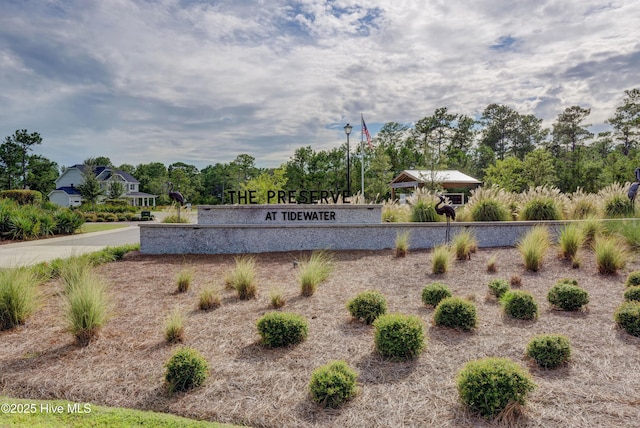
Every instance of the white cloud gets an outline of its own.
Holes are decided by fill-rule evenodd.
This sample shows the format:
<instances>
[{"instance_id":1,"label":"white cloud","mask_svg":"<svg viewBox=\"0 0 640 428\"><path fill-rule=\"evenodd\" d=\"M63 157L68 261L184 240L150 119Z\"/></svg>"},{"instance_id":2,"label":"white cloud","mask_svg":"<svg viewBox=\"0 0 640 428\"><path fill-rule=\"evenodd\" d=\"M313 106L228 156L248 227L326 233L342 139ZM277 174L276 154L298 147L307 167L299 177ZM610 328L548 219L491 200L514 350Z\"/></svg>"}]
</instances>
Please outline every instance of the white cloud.
<instances>
[{"instance_id":1,"label":"white cloud","mask_svg":"<svg viewBox=\"0 0 640 428\"><path fill-rule=\"evenodd\" d=\"M115 163L186 162L201 167L218 162L229 162L242 152L255 156L258 166L276 166L287 161L296 148L308 145L324 150L344 143L343 123L356 124L363 112L372 131L388 121L413 122L444 106L457 113L477 115L490 103L502 103L543 118L548 127L563 109L576 104L593 109L589 122L600 126L622 100L624 90L640 86L637 70L640 62L639 3L634 1L509 1L445 2L363 0L183 1L104 0L96 3L73 0L3 2L0 11L0 134L11 135L17 128L40 132L45 141L38 151L61 164L70 165L91 156L108 155Z\"/></svg>"}]
</instances>

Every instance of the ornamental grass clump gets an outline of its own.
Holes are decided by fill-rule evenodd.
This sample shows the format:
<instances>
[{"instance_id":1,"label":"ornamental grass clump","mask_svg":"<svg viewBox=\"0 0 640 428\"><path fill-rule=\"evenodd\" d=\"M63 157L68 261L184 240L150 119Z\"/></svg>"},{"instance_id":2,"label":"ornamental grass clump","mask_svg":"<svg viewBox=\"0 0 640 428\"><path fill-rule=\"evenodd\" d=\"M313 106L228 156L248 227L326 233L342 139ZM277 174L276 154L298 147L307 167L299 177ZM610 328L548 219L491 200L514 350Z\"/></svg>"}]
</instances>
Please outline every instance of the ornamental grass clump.
<instances>
[{"instance_id":1,"label":"ornamental grass clump","mask_svg":"<svg viewBox=\"0 0 640 428\"><path fill-rule=\"evenodd\" d=\"M178 309L180 308L175 308L169 315L165 321L165 328L164 333L165 339L168 343L172 344L182 342L184 339L184 317L183 313Z\"/></svg>"},{"instance_id":2,"label":"ornamental grass clump","mask_svg":"<svg viewBox=\"0 0 640 428\"><path fill-rule=\"evenodd\" d=\"M206 359L195 349L188 347L184 347L175 352L165 365L166 370L165 377L166 382L171 393L178 391L186 391L199 386L203 384L207 378L209 369Z\"/></svg>"},{"instance_id":3,"label":"ornamental grass clump","mask_svg":"<svg viewBox=\"0 0 640 428\"><path fill-rule=\"evenodd\" d=\"M407 231L400 232L396 235L395 244L395 257L405 257L408 252L409 246L410 231L406 230Z\"/></svg>"},{"instance_id":4,"label":"ornamental grass clump","mask_svg":"<svg viewBox=\"0 0 640 428\"><path fill-rule=\"evenodd\" d=\"M543 226L535 226L518 242L517 247L523 258L526 269L535 272L539 270L543 259L551 243L548 229Z\"/></svg>"},{"instance_id":5,"label":"ornamental grass clump","mask_svg":"<svg viewBox=\"0 0 640 428\"><path fill-rule=\"evenodd\" d=\"M584 232L579 226L573 223L562 228L558 237L559 256L564 259L571 260L575 259L580 248L584 245L585 239Z\"/></svg>"},{"instance_id":6,"label":"ornamental grass clump","mask_svg":"<svg viewBox=\"0 0 640 428\"><path fill-rule=\"evenodd\" d=\"M558 220L562 218L560 209L554 199L548 198L536 198L526 202L520 212L519 215L520 220Z\"/></svg>"},{"instance_id":7,"label":"ornamental grass clump","mask_svg":"<svg viewBox=\"0 0 640 428\"><path fill-rule=\"evenodd\" d=\"M274 309L278 309L282 307L286 304L286 299L283 292L282 288L278 287L271 287L269 294L269 298L270 304Z\"/></svg>"},{"instance_id":8,"label":"ornamental grass clump","mask_svg":"<svg viewBox=\"0 0 640 428\"><path fill-rule=\"evenodd\" d=\"M532 320L537 318L539 311L538 306L533 295L527 291L517 290L510 290L503 295L500 301L503 307L505 314L512 318L527 320Z\"/></svg>"},{"instance_id":9,"label":"ornamental grass clump","mask_svg":"<svg viewBox=\"0 0 640 428\"><path fill-rule=\"evenodd\" d=\"M583 233L585 241L584 240L584 245L591 245L595 240L597 236L601 235L605 232L605 228L604 224L602 220L597 218L588 218L580 222L579 226Z\"/></svg>"},{"instance_id":10,"label":"ornamental grass clump","mask_svg":"<svg viewBox=\"0 0 640 428\"><path fill-rule=\"evenodd\" d=\"M510 290L510 286L509 282L503 279L496 279L488 282L488 287L490 295L494 296L499 300L506 292Z\"/></svg>"},{"instance_id":11,"label":"ornamental grass clump","mask_svg":"<svg viewBox=\"0 0 640 428\"><path fill-rule=\"evenodd\" d=\"M76 338L79 345L84 346L89 344L97 335L108 319L110 312L110 303L107 291L108 289L105 280L94 273L92 272L86 274L77 284L70 284L66 297L66 308L65 315L67 322L67 328Z\"/></svg>"},{"instance_id":12,"label":"ornamental grass clump","mask_svg":"<svg viewBox=\"0 0 640 428\"><path fill-rule=\"evenodd\" d=\"M465 330L471 330L477 326L477 311L473 302L459 297L449 297L444 299L436 306L434 314L434 321L435 325L443 327Z\"/></svg>"},{"instance_id":13,"label":"ornamental grass clump","mask_svg":"<svg viewBox=\"0 0 640 428\"><path fill-rule=\"evenodd\" d=\"M309 390L313 400L325 407L336 408L355 396L357 393L357 383L358 373L351 369L345 361L332 361L325 365L317 368L312 373L309 385Z\"/></svg>"},{"instance_id":14,"label":"ornamental grass clump","mask_svg":"<svg viewBox=\"0 0 640 428\"><path fill-rule=\"evenodd\" d=\"M513 202L513 195L496 186L490 187L483 187L472 190L468 202L462 210L461 217L468 216L474 221L508 221L512 219L510 207Z\"/></svg>"},{"instance_id":15,"label":"ornamental grass clump","mask_svg":"<svg viewBox=\"0 0 640 428\"><path fill-rule=\"evenodd\" d=\"M451 251L448 245L440 245L433 248L432 259L432 274L442 274L448 271L451 260Z\"/></svg>"},{"instance_id":16,"label":"ornamental grass clump","mask_svg":"<svg viewBox=\"0 0 640 428\"><path fill-rule=\"evenodd\" d=\"M269 312L260 318L257 322L257 328L262 340L262 344L271 348L288 346L300 343L305 340L308 334L308 323L306 319L298 314L283 312Z\"/></svg>"},{"instance_id":17,"label":"ornamental grass clump","mask_svg":"<svg viewBox=\"0 0 640 428\"><path fill-rule=\"evenodd\" d=\"M176 274L177 293L183 293L189 290L190 287L193 280L193 270L189 268L184 268Z\"/></svg>"},{"instance_id":18,"label":"ornamental grass clump","mask_svg":"<svg viewBox=\"0 0 640 428\"><path fill-rule=\"evenodd\" d=\"M578 286L576 280L563 279L557 282L549 291L547 295L547 300L552 306L565 311L576 311L581 309L585 305L589 303L589 297L588 292Z\"/></svg>"},{"instance_id":19,"label":"ornamental grass clump","mask_svg":"<svg viewBox=\"0 0 640 428\"><path fill-rule=\"evenodd\" d=\"M38 279L35 273L31 269L25 268L0 269L0 330L5 330L13 328L24 323L33 313L39 305L40 297L38 290Z\"/></svg>"},{"instance_id":20,"label":"ornamental grass clump","mask_svg":"<svg viewBox=\"0 0 640 428\"><path fill-rule=\"evenodd\" d=\"M314 294L319 284L327 279L333 270L333 257L329 252L322 250L317 251L313 251L309 258L301 260L298 264L298 276L302 295L308 297Z\"/></svg>"},{"instance_id":21,"label":"ornamental grass clump","mask_svg":"<svg viewBox=\"0 0 640 428\"><path fill-rule=\"evenodd\" d=\"M216 286L210 285L201 290L198 297L199 301L198 304L199 309L205 311L217 308L221 305L221 298L219 290Z\"/></svg>"},{"instance_id":22,"label":"ornamental grass clump","mask_svg":"<svg viewBox=\"0 0 640 428\"><path fill-rule=\"evenodd\" d=\"M633 336L640 337L640 301L626 301L618 307L614 315L615 322L629 334Z\"/></svg>"},{"instance_id":23,"label":"ornamental grass clump","mask_svg":"<svg viewBox=\"0 0 640 428\"><path fill-rule=\"evenodd\" d=\"M364 321L367 324L371 324L381 315L385 314L387 311L387 301L382 293L375 291L366 291L359 294L347 303L347 309L353 318Z\"/></svg>"},{"instance_id":24,"label":"ornamental grass clump","mask_svg":"<svg viewBox=\"0 0 640 428\"><path fill-rule=\"evenodd\" d=\"M548 369L553 369L565 364L570 360L571 354L571 345L569 340L565 335L543 334L534 337L528 344L526 350L526 355L536 361L539 366Z\"/></svg>"},{"instance_id":25,"label":"ornamental grass clump","mask_svg":"<svg viewBox=\"0 0 640 428\"><path fill-rule=\"evenodd\" d=\"M596 265L600 274L607 275L613 275L617 274L617 271L625 267L627 262L628 254L625 243L618 238L610 236L600 236L595 241L593 245L596 261Z\"/></svg>"},{"instance_id":26,"label":"ornamental grass clump","mask_svg":"<svg viewBox=\"0 0 640 428\"><path fill-rule=\"evenodd\" d=\"M235 269L226 277L225 281L231 289L235 289L240 300L248 300L256 297L257 293L257 285L255 259L249 256L244 255L235 258Z\"/></svg>"},{"instance_id":27,"label":"ornamental grass clump","mask_svg":"<svg viewBox=\"0 0 640 428\"><path fill-rule=\"evenodd\" d=\"M434 202L433 203L421 198L416 201L412 206L411 215L411 222L435 222L439 221L439 217L435 210Z\"/></svg>"},{"instance_id":28,"label":"ornamental grass clump","mask_svg":"<svg viewBox=\"0 0 640 428\"><path fill-rule=\"evenodd\" d=\"M373 324L375 328L374 339L376 348L383 358L395 361L412 359L416 357L421 353L425 346L426 339L424 333L422 320L418 317L414 315L394 314L385 314L378 317Z\"/></svg>"},{"instance_id":29,"label":"ornamental grass clump","mask_svg":"<svg viewBox=\"0 0 640 428\"><path fill-rule=\"evenodd\" d=\"M452 296L450 289L446 285L439 282L435 282L428 285L423 288L421 297L423 302L426 306L430 306L435 307L444 299Z\"/></svg>"},{"instance_id":30,"label":"ornamental grass clump","mask_svg":"<svg viewBox=\"0 0 640 428\"><path fill-rule=\"evenodd\" d=\"M466 260L471 258L471 254L477 250L478 244L477 240L475 236L472 232L468 230L464 230L456 234L453 238L451 244L457 260Z\"/></svg>"},{"instance_id":31,"label":"ornamental grass clump","mask_svg":"<svg viewBox=\"0 0 640 428\"><path fill-rule=\"evenodd\" d=\"M487 263L487 272L492 273L496 273L498 269L497 266L497 256L495 255L491 255Z\"/></svg>"},{"instance_id":32,"label":"ornamental grass clump","mask_svg":"<svg viewBox=\"0 0 640 428\"><path fill-rule=\"evenodd\" d=\"M491 419L497 416L511 404L516 403L522 406L526 404L527 395L534 390L536 386L529 373L510 359L504 358L491 357L468 362L457 374L456 380L459 397L462 403L468 406L471 411L487 419Z\"/></svg>"}]
</instances>

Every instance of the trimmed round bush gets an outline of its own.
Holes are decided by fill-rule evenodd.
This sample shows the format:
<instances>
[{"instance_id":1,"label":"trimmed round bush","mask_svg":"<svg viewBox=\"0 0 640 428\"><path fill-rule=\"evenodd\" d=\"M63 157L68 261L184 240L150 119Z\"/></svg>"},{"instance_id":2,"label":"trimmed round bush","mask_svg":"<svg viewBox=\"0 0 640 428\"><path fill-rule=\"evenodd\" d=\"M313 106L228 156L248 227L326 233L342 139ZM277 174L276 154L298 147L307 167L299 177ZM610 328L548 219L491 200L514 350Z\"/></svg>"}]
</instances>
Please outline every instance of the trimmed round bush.
<instances>
[{"instance_id":1,"label":"trimmed round bush","mask_svg":"<svg viewBox=\"0 0 640 428\"><path fill-rule=\"evenodd\" d=\"M257 321L257 327L263 344L269 347L283 347L299 343L305 340L308 334L308 324L305 318L297 314L282 312L271 312L266 314Z\"/></svg>"},{"instance_id":2,"label":"trimmed round bush","mask_svg":"<svg viewBox=\"0 0 640 428\"><path fill-rule=\"evenodd\" d=\"M463 299L459 297L449 297L442 300L437 306L434 313L434 321L436 325L451 328L455 328L465 330L470 330L476 327L477 321L477 313L475 305L471 301Z\"/></svg>"},{"instance_id":3,"label":"trimmed round bush","mask_svg":"<svg viewBox=\"0 0 640 428\"><path fill-rule=\"evenodd\" d=\"M169 386L170 392L179 391L185 391L203 384L206 379L208 372L208 365L206 360L197 350L188 347L184 347L175 352L165 365L166 369L165 379Z\"/></svg>"},{"instance_id":4,"label":"trimmed round bush","mask_svg":"<svg viewBox=\"0 0 640 428\"><path fill-rule=\"evenodd\" d=\"M439 282L435 282L424 287L422 291L422 300L425 305L437 306L440 301L453 295L447 286Z\"/></svg>"},{"instance_id":5,"label":"trimmed round bush","mask_svg":"<svg viewBox=\"0 0 640 428\"><path fill-rule=\"evenodd\" d=\"M488 287L490 294L494 296L499 299L508 291L510 290L510 283L503 279L496 279L489 282Z\"/></svg>"},{"instance_id":6,"label":"trimmed round bush","mask_svg":"<svg viewBox=\"0 0 640 428\"><path fill-rule=\"evenodd\" d=\"M636 301L629 301L621 304L617 309L614 315L614 318L617 324L621 327L629 334L633 336L640 337L640 302Z\"/></svg>"},{"instance_id":7,"label":"trimmed round bush","mask_svg":"<svg viewBox=\"0 0 640 428\"><path fill-rule=\"evenodd\" d=\"M572 282L560 281L550 289L547 295L547 299L550 304L565 311L574 311L578 310L583 306L589 303L589 297L588 292L583 289Z\"/></svg>"},{"instance_id":8,"label":"trimmed round bush","mask_svg":"<svg viewBox=\"0 0 640 428\"><path fill-rule=\"evenodd\" d=\"M548 369L556 368L568 362L571 356L571 347L569 339L565 336L561 335L540 335L536 336L527 344L526 355L534 359L539 366Z\"/></svg>"},{"instance_id":9,"label":"trimmed round bush","mask_svg":"<svg viewBox=\"0 0 640 428\"><path fill-rule=\"evenodd\" d=\"M373 324L376 330L374 336L375 343L377 351L386 359L395 360L402 360L411 359L419 355L425 346L426 341L423 329L423 324L420 318L414 315L394 314L385 314L377 318Z\"/></svg>"},{"instance_id":10,"label":"trimmed round bush","mask_svg":"<svg viewBox=\"0 0 640 428\"><path fill-rule=\"evenodd\" d=\"M387 302L385 296L376 291L366 291L359 294L347 303L347 308L352 316L357 319L362 320L367 324L371 324L381 315L387 313Z\"/></svg>"},{"instance_id":11,"label":"trimmed round bush","mask_svg":"<svg viewBox=\"0 0 640 428\"><path fill-rule=\"evenodd\" d=\"M624 297L625 301L639 301L640 303L640 286L632 286L627 288L624 294Z\"/></svg>"},{"instance_id":12,"label":"trimmed round bush","mask_svg":"<svg viewBox=\"0 0 640 428\"><path fill-rule=\"evenodd\" d=\"M312 397L314 401L326 407L336 408L357 394L357 387L356 383L358 374L343 361L333 361L316 369L312 373L309 388Z\"/></svg>"},{"instance_id":13,"label":"trimmed round bush","mask_svg":"<svg viewBox=\"0 0 640 428\"><path fill-rule=\"evenodd\" d=\"M528 372L511 360L506 358L491 357L469 362L459 371L456 380L460 400L472 410L487 419L493 418L506 408L509 403L514 402L524 405L529 392L533 391L536 386Z\"/></svg>"},{"instance_id":14,"label":"trimmed round bush","mask_svg":"<svg viewBox=\"0 0 640 428\"><path fill-rule=\"evenodd\" d=\"M533 295L527 291L515 290L510 290L503 295L501 301L505 313L509 316L516 319L531 320L537 318L538 314L538 306Z\"/></svg>"},{"instance_id":15,"label":"trimmed round bush","mask_svg":"<svg viewBox=\"0 0 640 428\"><path fill-rule=\"evenodd\" d=\"M634 271L628 274L625 284L626 287L636 286L640 286L640 271Z\"/></svg>"},{"instance_id":16,"label":"trimmed round bush","mask_svg":"<svg viewBox=\"0 0 640 428\"><path fill-rule=\"evenodd\" d=\"M486 199L478 202L472 207L471 214L473 221L506 221L510 220L510 212L501 204L498 201Z\"/></svg>"}]
</instances>

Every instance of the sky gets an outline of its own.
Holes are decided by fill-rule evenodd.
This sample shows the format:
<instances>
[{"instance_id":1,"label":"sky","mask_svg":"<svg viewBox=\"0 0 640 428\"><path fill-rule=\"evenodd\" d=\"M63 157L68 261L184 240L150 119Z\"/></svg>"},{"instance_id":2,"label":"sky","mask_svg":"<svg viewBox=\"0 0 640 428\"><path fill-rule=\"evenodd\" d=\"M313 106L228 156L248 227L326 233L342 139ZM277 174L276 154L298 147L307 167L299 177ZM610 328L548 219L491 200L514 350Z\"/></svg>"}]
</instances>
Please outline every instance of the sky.
<instances>
[{"instance_id":1,"label":"sky","mask_svg":"<svg viewBox=\"0 0 640 428\"><path fill-rule=\"evenodd\" d=\"M255 158L257 167L276 167L288 161L300 146L326 151L346 143L344 124L352 123L351 148L361 140L360 119L362 113L372 136L388 121L410 125L441 107L477 118L490 103L505 104L524 114L536 114L548 128L565 108L575 105L592 109L587 121L595 131L606 130L606 121L622 103L625 90L640 87L640 2L636 0L605 1L585 0L477 0L471 1L379 0L0 0L0 136L3 140L19 129L40 133L44 142L33 151L66 167L91 157L106 156L116 165L184 162L201 168L218 163L228 163L244 152Z\"/></svg>"}]
</instances>

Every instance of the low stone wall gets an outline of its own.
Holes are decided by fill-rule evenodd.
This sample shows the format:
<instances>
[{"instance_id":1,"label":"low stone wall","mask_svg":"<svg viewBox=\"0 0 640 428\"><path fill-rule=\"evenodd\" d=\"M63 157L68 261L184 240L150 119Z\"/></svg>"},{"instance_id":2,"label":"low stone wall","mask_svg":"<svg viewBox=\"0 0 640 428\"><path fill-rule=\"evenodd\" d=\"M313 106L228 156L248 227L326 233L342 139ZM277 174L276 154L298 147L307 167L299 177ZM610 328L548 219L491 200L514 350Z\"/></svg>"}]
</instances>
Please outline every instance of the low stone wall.
<instances>
[{"instance_id":1,"label":"low stone wall","mask_svg":"<svg viewBox=\"0 0 640 428\"><path fill-rule=\"evenodd\" d=\"M233 254L298 251L323 249L332 250L380 250L393 248L397 234L406 230L410 232L410 248L415 249L431 248L444 242L447 224L439 221L438 223L389 223L367 224L282 224L278 225L250 224L235 225L231 224L216 225L200 224L196 225L182 224L140 224L141 252L145 254ZM559 229L567 222L558 221L526 222L509 221L511 222L451 222L450 237L454 236L461 230L470 230L475 234L480 247L514 246L523 235L535 225L542 224L548 227L555 240Z\"/></svg>"}]
</instances>

